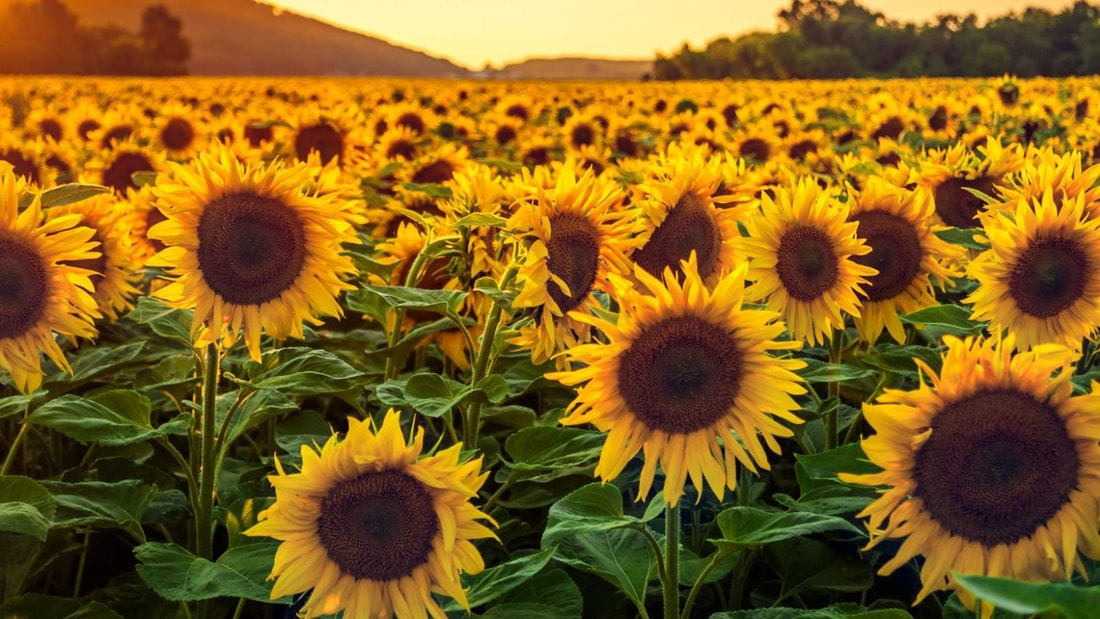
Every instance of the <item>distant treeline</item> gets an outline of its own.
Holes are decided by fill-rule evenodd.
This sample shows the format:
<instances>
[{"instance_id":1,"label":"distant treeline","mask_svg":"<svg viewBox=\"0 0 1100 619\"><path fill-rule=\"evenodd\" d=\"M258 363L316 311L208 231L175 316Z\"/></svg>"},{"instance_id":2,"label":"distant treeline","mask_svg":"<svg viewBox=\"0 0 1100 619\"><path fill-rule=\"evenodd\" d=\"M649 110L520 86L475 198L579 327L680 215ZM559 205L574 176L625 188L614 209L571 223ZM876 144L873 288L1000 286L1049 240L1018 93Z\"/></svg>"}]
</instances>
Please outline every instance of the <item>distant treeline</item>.
<instances>
[{"instance_id":1,"label":"distant treeline","mask_svg":"<svg viewBox=\"0 0 1100 619\"><path fill-rule=\"evenodd\" d=\"M921 25L894 21L851 0L794 0L790 7L779 11L780 31L773 33L750 33L734 39L718 38L699 51L686 45L672 56L657 55L653 77L670 80L681 79L756 78L760 79L947 76L975 77L1011 74L1022 77L1100 74L1100 8L1082 0L1058 13L1036 7L996 18L979 26L976 16L939 15L933 22Z\"/></svg>"},{"instance_id":2,"label":"distant treeline","mask_svg":"<svg viewBox=\"0 0 1100 619\"><path fill-rule=\"evenodd\" d=\"M0 15L0 73L31 74L186 75L186 63L190 55L190 44L182 35L182 22L162 5L149 6L142 15L140 31L135 33L116 26L84 26L61 0L40 0L13 4Z\"/></svg>"}]
</instances>

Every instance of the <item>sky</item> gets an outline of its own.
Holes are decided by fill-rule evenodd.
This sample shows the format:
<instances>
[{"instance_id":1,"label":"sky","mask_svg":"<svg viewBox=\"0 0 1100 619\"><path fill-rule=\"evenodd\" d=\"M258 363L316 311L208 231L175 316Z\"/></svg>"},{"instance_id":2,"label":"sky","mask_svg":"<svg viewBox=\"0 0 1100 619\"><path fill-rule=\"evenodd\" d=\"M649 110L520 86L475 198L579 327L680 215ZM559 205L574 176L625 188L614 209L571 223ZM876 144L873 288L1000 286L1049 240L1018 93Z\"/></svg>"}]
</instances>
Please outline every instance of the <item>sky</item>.
<instances>
[{"instance_id":1,"label":"sky","mask_svg":"<svg viewBox=\"0 0 1100 619\"><path fill-rule=\"evenodd\" d=\"M652 59L658 51L669 54L686 42L697 48L720 36L776 28L776 12L791 5L788 0L536 0L257 0L374 36L479 70L488 63L497 66L531 57L576 56L628 59ZM942 13L966 14L974 11L981 19L1037 5L1057 11L1072 4L1073 0L861 0L861 4L896 20L922 22Z\"/></svg>"}]
</instances>

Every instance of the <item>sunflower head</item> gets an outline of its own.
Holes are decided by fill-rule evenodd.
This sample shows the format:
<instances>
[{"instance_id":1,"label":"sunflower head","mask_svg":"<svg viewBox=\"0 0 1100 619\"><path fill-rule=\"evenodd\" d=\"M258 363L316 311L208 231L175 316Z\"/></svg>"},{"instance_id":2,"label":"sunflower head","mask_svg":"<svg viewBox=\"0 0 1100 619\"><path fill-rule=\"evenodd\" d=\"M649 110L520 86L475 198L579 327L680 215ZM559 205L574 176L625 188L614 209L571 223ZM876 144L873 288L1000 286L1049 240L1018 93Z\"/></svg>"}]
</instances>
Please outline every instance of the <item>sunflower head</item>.
<instances>
[{"instance_id":1,"label":"sunflower head","mask_svg":"<svg viewBox=\"0 0 1100 619\"><path fill-rule=\"evenodd\" d=\"M941 372L936 373L918 360L931 382L911 391L888 390L873 403L864 404L863 414L877 434L863 440L863 451L882 471L864 475L840 475L850 483L885 487L882 495L858 515L868 518L869 548L889 538L903 538L896 555L880 569L886 575L921 554L924 558L918 602L934 591L957 587L949 575L953 572L1035 580L1066 579L1080 562L1079 553L1100 557L1100 537L1096 526L1100 488L1100 447L1095 439L1100 428L1100 386L1094 383L1091 394L1074 396L1071 380L1077 355L1072 349L1045 344L1013 356L1013 339L948 338ZM961 590L964 601L974 599Z\"/></svg>"},{"instance_id":2,"label":"sunflower head","mask_svg":"<svg viewBox=\"0 0 1100 619\"><path fill-rule=\"evenodd\" d=\"M847 202L841 202L808 178L802 178L792 190L780 187L773 198L765 194L759 211L745 223L750 236L742 241L750 263L748 278L753 282L746 294L753 300L765 300L769 308L783 314L794 337L816 344L831 339L833 330L843 328L845 314L859 316L860 297L876 270L855 260L871 252L871 247L856 235L859 225L850 219L850 210Z\"/></svg>"},{"instance_id":3,"label":"sunflower head","mask_svg":"<svg viewBox=\"0 0 1100 619\"><path fill-rule=\"evenodd\" d=\"M343 611L345 617L443 616L432 592L441 592L469 608L459 574L478 574L485 566L472 541L496 536L479 521L493 521L470 503L489 475L481 472L481 458L461 462L461 443L429 456L423 455L424 430L419 428L409 443L401 429L400 415L390 409L377 431L370 422L349 419L349 430L342 441L333 435L319 450L303 445L301 472L287 474L277 460L278 474L269 478L276 491L276 504L259 515L259 522L245 533L251 536L266 536L281 540L270 577L275 580L271 598L311 591L301 613L309 619Z\"/></svg>"},{"instance_id":4,"label":"sunflower head","mask_svg":"<svg viewBox=\"0 0 1100 619\"><path fill-rule=\"evenodd\" d=\"M745 264L722 276L711 290L701 279L694 256L682 266L682 276L666 268L661 281L637 266L635 276L641 286L622 285L615 296L621 309L615 323L591 316L576 316L602 331L607 341L568 348L564 357L585 367L548 375L570 386L582 385L561 423L569 425L591 423L608 435L595 473L606 481L616 478L639 451L645 450L639 496L645 498L651 487L659 463L665 475L664 498L671 506L679 501L688 477L700 493L707 486L720 498L737 484L737 462L753 471L769 467L763 444L778 454L777 437L792 436L788 424L800 423L793 395L806 392L794 371L804 365L801 361L773 356L773 352L799 348L799 342L777 341L785 329L776 312L743 308Z\"/></svg>"}]
</instances>

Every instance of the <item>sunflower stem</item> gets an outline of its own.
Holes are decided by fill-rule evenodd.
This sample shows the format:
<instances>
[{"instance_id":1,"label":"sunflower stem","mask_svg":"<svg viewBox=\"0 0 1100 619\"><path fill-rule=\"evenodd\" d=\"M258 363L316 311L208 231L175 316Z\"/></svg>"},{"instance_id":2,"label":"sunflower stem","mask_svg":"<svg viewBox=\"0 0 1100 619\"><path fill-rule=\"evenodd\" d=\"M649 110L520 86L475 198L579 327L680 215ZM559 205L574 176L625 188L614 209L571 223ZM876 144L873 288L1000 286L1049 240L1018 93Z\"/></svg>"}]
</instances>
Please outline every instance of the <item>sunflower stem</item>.
<instances>
[{"instance_id":1,"label":"sunflower stem","mask_svg":"<svg viewBox=\"0 0 1100 619\"><path fill-rule=\"evenodd\" d=\"M201 456L198 502L196 513L196 550L199 557L213 561L213 508L216 479L216 440L217 434L216 411L217 389L219 366L219 356L215 344L208 344L204 362L202 394Z\"/></svg>"},{"instance_id":2,"label":"sunflower stem","mask_svg":"<svg viewBox=\"0 0 1100 619\"><path fill-rule=\"evenodd\" d=\"M835 405L832 405L826 414L826 427L825 431L826 451L837 448L838 430L838 418L840 399L839 395L840 387L840 382L835 380L829 383L830 402L835 395ZM833 330L829 348L831 365L839 365L842 359L843 343L843 331Z\"/></svg>"},{"instance_id":3,"label":"sunflower stem","mask_svg":"<svg viewBox=\"0 0 1100 619\"><path fill-rule=\"evenodd\" d=\"M680 530L680 511L679 500L674 505L668 506L665 515L666 519L665 560L665 574L666 578L663 583L664 615L665 619L680 619L678 573Z\"/></svg>"},{"instance_id":4,"label":"sunflower stem","mask_svg":"<svg viewBox=\"0 0 1100 619\"><path fill-rule=\"evenodd\" d=\"M474 387L480 383L490 365L491 355L503 312L502 304L498 300L494 300L484 330L480 339L480 346L472 369L470 386ZM469 406L463 429L464 438L463 443L468 447L476 446L478 436L482 406L478 401ZM505 271L500 282L499 289L504 290L510 286L517 273L517 269L513 265Z\"/></svg>"},{"instance_id":5,"label":"sunflower stem","mask_svg":"<svg viewBox=\"0 0 1100 619\"><path fill-rule=\"evenodd\" d=\"M19 430L14 439L0 469L0 476L7 475L12 468L16 458L16 454L19 453L19 447L28 431L30 426L24 421L21 425Z\"/></svg>"}]
</instances>

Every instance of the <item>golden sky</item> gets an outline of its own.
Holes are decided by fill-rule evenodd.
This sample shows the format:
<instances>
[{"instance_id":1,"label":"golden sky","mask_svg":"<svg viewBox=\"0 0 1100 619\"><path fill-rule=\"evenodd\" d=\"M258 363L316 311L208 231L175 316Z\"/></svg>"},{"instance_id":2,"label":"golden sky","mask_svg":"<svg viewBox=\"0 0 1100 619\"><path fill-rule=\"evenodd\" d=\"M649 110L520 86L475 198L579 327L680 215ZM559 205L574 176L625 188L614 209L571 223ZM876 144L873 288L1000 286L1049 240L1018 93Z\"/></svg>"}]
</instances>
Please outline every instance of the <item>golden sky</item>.
<instances>
[{"instance_id":1,"label":"golden sky","mask_svg":"<svg viewBox=\"0 0 1100 619\"><path fill-rule=\"evenodd\" d=\"M497 66L527 57L575 55L614 58L652 59L657 51L673 52L686 41L697 47L714 38L754 30L775 30L775 13L791 4L788 0L568 0L259 0L449 59L467 67L480 68L488 62ZM922 22L946 11L961 14L972 12L985 17L1021 10L1027 6L1040 6L1057 10L1072 4L1072 0L864 0L860 3L898 20Z\"/></svg>"}]
</instances>

